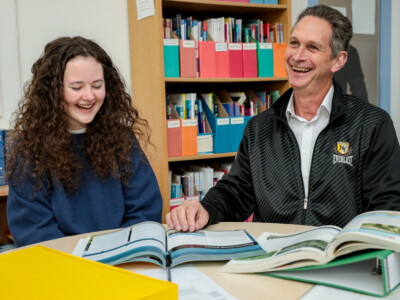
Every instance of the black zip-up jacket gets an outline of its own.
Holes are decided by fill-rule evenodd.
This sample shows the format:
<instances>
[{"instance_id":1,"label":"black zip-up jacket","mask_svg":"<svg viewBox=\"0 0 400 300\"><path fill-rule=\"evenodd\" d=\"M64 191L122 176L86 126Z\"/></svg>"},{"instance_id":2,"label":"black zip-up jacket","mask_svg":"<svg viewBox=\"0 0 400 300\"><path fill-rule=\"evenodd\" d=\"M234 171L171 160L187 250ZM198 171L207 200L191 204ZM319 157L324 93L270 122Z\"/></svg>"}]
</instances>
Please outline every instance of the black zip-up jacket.
<instances>
[{"instance_id":1,"label":"black zip-up jacket","mask_svg":"<svg viewBox=\"0 0 400 300\"><path fill-rule=\"evenodd\" d=\"M286 117L286 109L293 89L286 91L270 109L251 119L246 126L242 141L231 169L207 194L202 202L210 217L209 224L225 221L244 221L254 212L255 221L280 223L314 225L336 225L342 227L358 214L373 210L400 210L400 149L391 118L385 111L363 100L350 95L343 95L339 86L334 82L334 93L329 123L318 136L313 153L309 184L309 197L305 198L301 169L300 152L296 139L288 124Z\"/></svg>"}]
</instances>

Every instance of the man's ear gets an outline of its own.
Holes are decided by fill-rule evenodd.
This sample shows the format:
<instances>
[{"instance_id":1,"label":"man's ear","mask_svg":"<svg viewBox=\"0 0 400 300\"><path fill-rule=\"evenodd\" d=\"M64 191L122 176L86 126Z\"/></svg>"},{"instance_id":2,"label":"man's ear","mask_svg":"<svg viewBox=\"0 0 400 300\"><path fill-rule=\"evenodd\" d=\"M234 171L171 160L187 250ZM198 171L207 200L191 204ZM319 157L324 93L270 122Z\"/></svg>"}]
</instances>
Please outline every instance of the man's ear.
<instances>
[{"instance_id":1,"label":"man's ear","mask_svg":"<svg viewBox=\"0 0 400 300\"><path fill-rule=\"evenodd\" d=\"M335 73L341 69L345 64L347 62L348 54L346 51L340 51L338 55L333 59L332 68L332 73Z\"/></svg>"}]
</instances>

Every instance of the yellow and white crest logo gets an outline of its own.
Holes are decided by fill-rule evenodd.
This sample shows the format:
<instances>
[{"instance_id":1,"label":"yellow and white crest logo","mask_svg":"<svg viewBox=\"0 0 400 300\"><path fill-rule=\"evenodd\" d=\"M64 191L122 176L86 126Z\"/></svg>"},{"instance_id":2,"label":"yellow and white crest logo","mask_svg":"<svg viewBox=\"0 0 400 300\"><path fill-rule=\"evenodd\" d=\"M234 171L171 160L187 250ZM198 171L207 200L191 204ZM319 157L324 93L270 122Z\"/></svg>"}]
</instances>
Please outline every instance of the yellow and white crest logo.
<instances>
[{"instance_id":1,"label":"yellow and white crest logo","mask_svg":"<svg viewBox=\"0 0 400 300\"><path fill-rule=\"evenodd\" d=\"M337 148L338 152L342 154L343 155L344 155L348 152L350 147L349 148L349 143L347 142L338 141L337 144Z\"/></svg>"},{"instance_id":2,"label":"yellow and white crest logo","mask_svg":"<svg viewBox=\"0 0 400 300\"><path fill-rule=\"evenodd\" d=\"M351 166L353 166L352 161L353 163L353 151L351 146L350 148L350 144L349 142L337 141L333 148L333 164L342 163L347 164Z\"/></svg>"}]
</instances>

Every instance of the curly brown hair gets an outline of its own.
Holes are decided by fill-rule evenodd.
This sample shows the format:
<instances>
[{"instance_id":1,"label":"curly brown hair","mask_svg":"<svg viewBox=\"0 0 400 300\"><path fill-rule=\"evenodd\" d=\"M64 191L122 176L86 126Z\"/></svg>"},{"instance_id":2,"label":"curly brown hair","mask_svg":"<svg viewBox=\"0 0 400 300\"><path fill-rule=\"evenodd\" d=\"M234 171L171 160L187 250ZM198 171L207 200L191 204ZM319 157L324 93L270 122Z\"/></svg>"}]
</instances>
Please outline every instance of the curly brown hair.
<instances>
[{"instance_id":1,"label":"curly brown hair","mask_svg":"<svg viewBox=\"0 0 400 300\"><path fill-rule=\"evenodd\" d=\"M102 177L113 177L120 178L124 184L132 174L130 149L142 153L134 136L145 146L150 143L150 129L146 120L139 117L138 111L132 104L132 100L129 94L125 91L126 87L123 79L110 57L98 44L93 41L79 36L73 37L60 37L47 44L42 55L32 66L33 78L24 86L24 96L19 102L18 109L13 115L13 128L8 135L7 152L7 178L12 180L16 183L23 177L32 176L35 184L40 186L44 179L48 185L53 180L58 178L66 191L77 189L79 176L84 166L71 147L71 135L68 131L68 118L64 109L63 100L63 78L67 63L76 56L94 57L103 67L106 92L104 102L93 121L86 128L85 140L87 155L96 174Z\"/></svg>"}]
</instances>

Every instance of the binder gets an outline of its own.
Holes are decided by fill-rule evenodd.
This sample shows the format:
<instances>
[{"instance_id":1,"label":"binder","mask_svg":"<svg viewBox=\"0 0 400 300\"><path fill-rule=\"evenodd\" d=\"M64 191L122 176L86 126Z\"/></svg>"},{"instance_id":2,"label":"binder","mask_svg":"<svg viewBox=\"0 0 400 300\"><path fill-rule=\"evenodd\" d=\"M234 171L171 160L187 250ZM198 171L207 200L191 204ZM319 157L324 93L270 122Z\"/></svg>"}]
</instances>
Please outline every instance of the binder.
<instances>
[{"instance_id":1,"label":"binder","mask_svg":"<svg viewBox=\"0 0 400 300\"><path fill-rule=\"evenodd\" d=\"M274 75L274 70L273 51L273 47L272 43L260 43L256 41L257 47L258 70L258 77L273 77Z\"/></svg>"},{"instance_id":2,"label":"binder","mask_svg":"<svg viewBox=\"0 0 400 300\"><path fill-rule=\"evenodd\" d=\"M179 69L179 40L177 39L164 39L163 41L164 59L164 71L165 77L175 78L180 76Z\"/></svg>"},{"instance_id":3,"label":"binder","mask_svg":"<svg viewBox=\"0 0 400 300\"><path fill-rule=\"evenodd\" d=\"M395 252L388 250L379 250L377 251L360 252L362 254L346 256L333 261L328 264L267 273L261 273L270 276L319 284L335 287L375 296L386 296L400 284L400 253Z\"/></svg>"},{"instance_id":4,"label":"binder","mask_svg":"<svg viewBox=\"0 0 400 300\"><path fill-rule=\"evenodd\" d=\"M278 0L264 0L264 4L278 4Z\"/></svg>"},{"instance_id":5,"label":"binder","mask_svg":"<svg viewBox=\"0 0 400 300\"><path fill-rule=\"evenodd\" d=\"M249 3L249 0L216 0L219 1L232 2L236 2Z\"/></svg>"},{"instance_id":6,"label":"binder","mask_svg":"<svg viewBox=\"0 0 400 300\"><path fill-rule=\"evenodd\" d=\"M249 3L259 4L263 4L264 2L264 0L249 0Z\"/></svg>"},{"instance_id":7,"label":"binder","mask_svg":"<svg viewBox=\"0 0 400 300\"><path fill-rule=\"evenodd\" d=\"M205 118L205 133L198 133L197 136L197 154L203 154L212 153L213 151L213 136L211 128L206 117Z\"/></svg>"},{"instance_id":8,"label":"binder","mask_svg":"<svg viewBox=\"0 0 400 300\"><path fill-rule=\"evenodd\" d=\"M232 78L239 78L243 77L243 52L242 43L228 43L229 65L229 77Z\"/></svg>"},{"instance_id":9,"label":"binder","mask_svg":"<svg viewBox=\"0 0 400 300\"><path fill-rule=\"evenodd\" d=\"M216 76L216 71L215 42L211 41L199 41L198 43L199 61L199 77L202 78L215 78Z\"/></svg>"},{"instance_id":10,"label":"binder","mask_svg":"<svg viewBox=\"0 0 400 300\"><path fill-rule=\"evenodd\" d=\"M214 95L214 105L218 107L218 116L216 117L201 97L201 101L203 102L203 108L208 122L211 128L213 135L213 153L221 153L230 152L231 147L230 146L230 120L222 104L216 95Z\"/></svg>"},{"instance_id":11,"label":"binder","mask_svg":"<svg viewBox=\"0 0 400 300\"><path fill-rule=\"evenodd\" d=\"M197 155L197 119L181 119L176 111L172 105L171 113L172 119L167 120L167 139L168 157L173 157L188 156Z\"/></svg>"},{"instance_id":12,"label":"binder","mask_svg":"<svg viewBox=\"0 0 400 300\"><path fill-rule=\"evenodd\" d=\"M197 120L195 119L190 119L182 120L181 118L182 140L182 156L193 156L197 155Z\"/></svg>"},{"instance_id":13,"label":"binder","mask_svg":"<svg viewBox=\"0 0 400 300\"><path fill-rule=\"evenodd\" d=\"M287 77L287 73L285 67L285 58L286 43L273 43L273 55L274 77Z\"/></svg>"},{"instance_id":14,"label":"binder","mask_svg":"<svg viewBox=\"0 0 400 300\"><path fill-rule=\"evenodd\" d=\"M243 77L256 77L258 76L257 65L257 44L255 43L243 43Z\"/></svg>"},{"instance_id":15,"label":"binder","mask_svg":"<svg viewBox=\"0 0 400 300\"><path fill-rule=\"evenodd\" d=\"M197 76L196 50L195 41L193 40L180 40L179 42L180 68L180 76L186 78L196 78Z\"/></svg>"},{"instance_id":16,"label":"binder","mask_svg":"<svg viewBox=\"0 0 400 300\"><path fill-rule=\"evenodd\" d=\"M167 139L168 157L178 157L182 156L182 135L181 124L180 119L169 119L171 120L167 120Z\"/></svg>"},{"instance_id":17,"label":"binder","mask_svg":"<svg viewBox=\"0 0 400 300\"><path fill-rule=\"evenodd\" d=\"M250 116L231 116L229 123L230 141L229 148L229 152L236 152L242 139L243 135L244 129L247 123L252 117ZM233 105L234 103L228 93L224 90L220 90L216 92L218 97L222 103L222 105L229 104Z\"/></svg>"},{"instance_id":18,"label":"binder","mask_svg":"<svg viewBox=\"0 0 400 300\"><path fill-rule=\"evenodd\" d=\"M178 299L178 286L173 283L152 278L98 262L88 260L39 245L0 255L0 263L1 267L0 280L2 284L1 299L56 299L61 300L78 299L95 299L99 300L112 299L131 299Z\"/></svg>"},{"instance_id":19,"label":"binder","mask_svg":"<svg viewBox=\"0 0 400 300\"><path fill-rule=\"evenodd\" d=\"M229 76L229 58L228 47L227 43L217 43L219 42L215 43L215 56L216 74L216 78L228 78Z\"/></svg>"}]
</instances>

